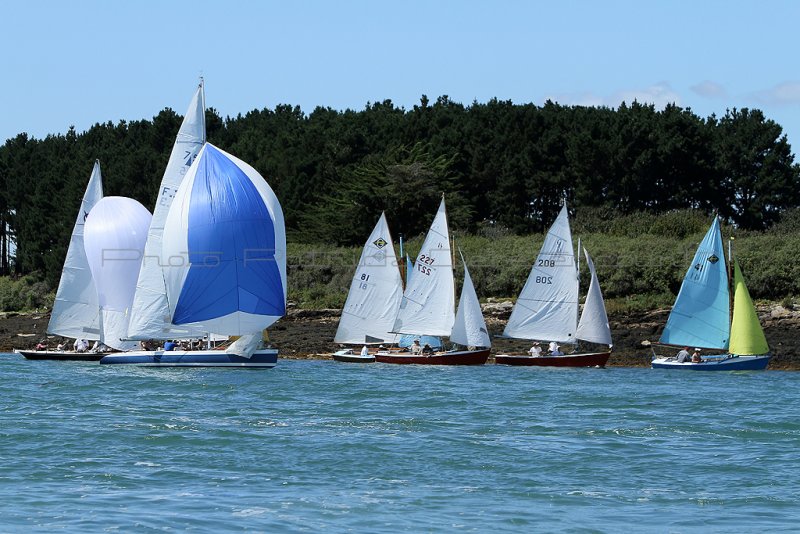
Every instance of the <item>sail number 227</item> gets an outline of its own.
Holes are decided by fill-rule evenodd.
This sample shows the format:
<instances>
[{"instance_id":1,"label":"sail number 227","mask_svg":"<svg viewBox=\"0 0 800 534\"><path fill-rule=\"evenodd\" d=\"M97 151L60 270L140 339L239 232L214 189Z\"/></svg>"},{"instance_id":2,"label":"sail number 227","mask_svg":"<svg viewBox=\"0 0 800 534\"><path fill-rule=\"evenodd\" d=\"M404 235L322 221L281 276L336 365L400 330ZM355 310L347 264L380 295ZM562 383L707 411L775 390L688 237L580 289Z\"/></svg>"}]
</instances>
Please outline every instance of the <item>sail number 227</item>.
<instances>
[{"instance_id":1,"label":"sail number 227","mask_svg":"<svg viewBox=\"0 0 800 534\"><path fill-rule=\"evenodd\" d=\"M423 254L419 256L416 266L416 270L424 274L429 276L431 274L431 270L430 266L434 263L434 258Z\"/></svg>"}]
</instances>

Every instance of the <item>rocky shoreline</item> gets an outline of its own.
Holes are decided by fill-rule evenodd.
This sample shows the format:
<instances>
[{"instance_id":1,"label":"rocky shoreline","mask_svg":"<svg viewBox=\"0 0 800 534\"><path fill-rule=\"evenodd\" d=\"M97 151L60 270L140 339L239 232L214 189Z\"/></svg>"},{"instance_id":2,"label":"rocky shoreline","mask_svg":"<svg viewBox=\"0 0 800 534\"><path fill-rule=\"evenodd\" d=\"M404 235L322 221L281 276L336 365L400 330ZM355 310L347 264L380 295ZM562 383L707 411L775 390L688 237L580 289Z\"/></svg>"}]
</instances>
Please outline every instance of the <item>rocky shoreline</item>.
<instances>
[{"instance_id":1,"label":"rocky shoreline","mask_svg":"<svg viewBox=\"0 0 800 534\"><path fill-rule=\"evenodd\" d=\"M269 329L270 338L274 345L280 348L280 357L288 359L325 359L336 347L332 341L339 319L339 310L303 310L291 306L287 315ZM668 308L649 312L625 315L610 315L609 320L614 339L614 349L608 367L649 367L652 354L648 342L657 340L669 312ZM759 315L773 355L768 368L772 370L800 370L800 307L786 308L778 304L758 306ZM1 313L0 318L0 352L10 352L16 348L31 348L44 337L50 313ZM510 300L483 304L484 313L491 336L500 335L511 311ZM492 355L507 352L520 352L526 350L525 342L493 337ZM50 338L50 345L55 346L61 338Z\"/></svg>"}]
</instances>

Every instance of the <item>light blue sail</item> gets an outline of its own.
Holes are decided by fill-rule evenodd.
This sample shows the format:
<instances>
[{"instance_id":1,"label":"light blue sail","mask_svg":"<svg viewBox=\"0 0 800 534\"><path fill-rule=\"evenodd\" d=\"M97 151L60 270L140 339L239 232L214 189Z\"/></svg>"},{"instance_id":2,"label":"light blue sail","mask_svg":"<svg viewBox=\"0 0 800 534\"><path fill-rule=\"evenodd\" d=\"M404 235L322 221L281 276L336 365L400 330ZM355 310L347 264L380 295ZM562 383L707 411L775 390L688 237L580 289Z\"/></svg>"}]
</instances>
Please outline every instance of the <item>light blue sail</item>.
<instances>
[{"instance_id":1,"label":"light blue sail","mask_svg":"<svg viewBox=\"0 0 800 534\"><path fill-rule=\"evenodd\" d=\"M728 279L720 229L719 221L717 216L700 244L684 280L660 340L664 344L704 348L727 349L730 335L730 323Z\"/></svg>"}]
</instances>

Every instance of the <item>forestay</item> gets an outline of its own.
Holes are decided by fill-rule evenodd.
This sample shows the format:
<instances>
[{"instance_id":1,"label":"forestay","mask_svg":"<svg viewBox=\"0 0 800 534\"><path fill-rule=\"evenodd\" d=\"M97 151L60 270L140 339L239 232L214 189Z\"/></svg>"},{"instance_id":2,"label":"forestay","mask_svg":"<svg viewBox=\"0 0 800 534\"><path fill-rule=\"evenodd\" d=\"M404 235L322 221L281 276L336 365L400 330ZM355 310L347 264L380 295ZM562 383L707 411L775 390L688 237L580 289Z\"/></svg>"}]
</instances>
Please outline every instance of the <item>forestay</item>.
<instances>
[{"instance_id":1,"label":"forestay","mask_svg":"<svg viewBox=\"0 0 800 534\"><path fill-rule=\"evenodd\" d=\"M539 254L515 305L504 332L505 337L524 339L549 340L574 344L577 325L578 307L578 279L576 270L566 202L546 236Z\"/></svg>"},{"instance_id":2,"label":"forestay","mask_svg":"<svg viewBox=\"0 0 800 534\"><path fill-rule=\"evenodd\" d=\"M383 213L365 244L343 309L334 342L346 344L381 343L394 343L398 335L391 333L403 293L402 281L386 217Z\"/></svg>"},{"instance_id":3,"label":"forestay","mask_svg":"<svg viewBox=\"0 0 800 534\"><path fill-rule=\"evenodd\" d=\"M250 165L206 142L180 186L167 216L163 234L162 261L171 260L175 267L166 270L167 297L173 323L179 325L201 325L209 331L229 335L242 335L260 332L286 314L286 245L284 221L281 207L271 188Z\"/></svg>"},{"instance_id":4,"label":"forestay","mask_svg":"<svg viewBox=\"0 0 800 534\"><path fill-rule=\"evenodd\" d=\"M101 168L99 161L95 161L91 175L74 225L52 311L47 331L51 334L67 337L94 340L99 340L101 336L101 326L98 296L84 247L84 225L90 211L103 197Z\"/></svg>"},{"instance_id":5,"label":"forestay","mask_svg":"<svg viewBox=\"0 0 800 534\"><path fill-rule=\"evenodd\" d=\"M728 279L723 249L719 221L717 216L699 246L686 275L660 340L664 344L705 348L724 349L728 348L730 323Z\"/></svg>"},{"instance_id":6,"label":"forestay","mask_svg":"<svg viewBox=\"0 0 800 534\"><path fill-rule=\"evenodd\" d=\"M164 273L172 264L171 260L161 261L162 239L166 218L175 195L189 168L205 142L205 120L203 83L198 86L182 123L172 150L159 190L147 238L142 266L139 274L128 326L128 337L132 339L175 339L204 337L208 332L201 328L193 329L185 326L181 327L170 323L170 311L166 296Z\"/></svg>"},{"instance_id":7,"label":"forestay","mask_svg":"<svg viewBox=\"0 0 800 534\"><path fill-rule=\"evenodd\" d=\"M576 335L577 339L594 343L605 344L610 346L612 343L611 331L609 325L602 295L594 264L587 250L583 248L584 253L590 273L590 283L580 320L577 329Z\"/></svg>"},{"instance_id":8,"label":"forestay","mask_svg":"<svg viewBox=\"0 0 800 534\"><path fill-rule=\"evenodd\" d=\"M478 298L465 261L462 255L462 261L464 268L464 280L458 308L450 337L451 341L467 347L490 347L491 343Z\"/></svg>"},{"instance_id":9,"label":"forestay","mask_svg":"<svg viewBox=\"0 0 800 534\"><path fill-rule=\"evenodd\" d=\"M444 199L442 199L439 208L417 258L414 264L414 274L410 279L402 299L399 311L392 332L407 334L424 334L438 336L450 336L454 321L455 293L450 244Z\"/></svg>"}]
</instances>

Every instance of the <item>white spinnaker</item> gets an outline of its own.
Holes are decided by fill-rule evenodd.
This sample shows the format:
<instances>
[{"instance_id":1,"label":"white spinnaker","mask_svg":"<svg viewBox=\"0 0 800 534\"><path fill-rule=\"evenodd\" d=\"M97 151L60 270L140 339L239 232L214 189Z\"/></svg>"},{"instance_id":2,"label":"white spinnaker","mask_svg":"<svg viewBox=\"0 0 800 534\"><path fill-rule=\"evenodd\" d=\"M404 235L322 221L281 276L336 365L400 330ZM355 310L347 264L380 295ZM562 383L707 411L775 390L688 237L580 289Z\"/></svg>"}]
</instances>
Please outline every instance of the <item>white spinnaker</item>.
<instances>
[{"instance_id":1,"label":"white spinnaker","mask_svg":"<svg viewBox=\"0 0 800 534\"><path fill-rule=\"evenodd\" d=\"M54 303L47 331L51 334L74 338L97 340L101 339L101 324L98 297L84 247L84 224L91 210L103 197L101 168L99 161L95 161L91 175L75 222Z\"/></svg>"},{"instance_id":2,"label":"white spinnaker","mask_svg":"<svg viewBox=\"0 0 800 534\"><path fill-rule=\"evenodd\" d=\"M578 280L566 203L547 234L542 247L524 287L520 294L504 331L504 336L521 339L546 340L570 343L574 343L577 325L578 305Z\"/></svg>"},{"instance_id":3,"label":"white spinnaker","mask_svg":"<svg viewBox=\"0 0 800 534\"><path fill-rule=\"evenodd\" d=\"M593 262L586 249L583 249L591 275L591 279L586 299L576 333L576 337L581 340L602 344L612 345L612 338L601 290Z\"/></svg>"},{"instance_id":4,"label":"white spinnaker","mask_svg":"<svg viewBox=\"0 0 800 534\"><path fill-rule=\"evenodd\" d=\"M171 324L169 306L167 301L164 277L164 270L169 269L170 263L161 261L161 254L164 225L173 199L189 168L205 142L205 114L203 84L201 83L196 90L180 128L169 159L160 187L148 233L143 262L139 275L128 327L128 337L132 339L175 339L204 337L208 332L199 329Z\"/></svg>"},{"instance_id":5,"label":"white spinnaker","mask_svg":"<svg viewBox=\"0 0 800 534\"><path fill-rule=\"evenodd\" d=\"M462 255L462 261L464 268L464 281L455 320L450 337L450 341L469 347L490 347L491 343L478 298L465 261Z\"/></svg>"},{"instance_id":6,"label":"white spinnaker","mask_svg":"<svg viewBox=\"0 0 800 534\"><path fill-rule=\"evenodd\" d=\"M399 333L439 336L449 336L455 319L454 309L455 305L455 295L451 251L444 199L443 198L414 265L414 274L411 278L403 296L398 314L392 331Z\"/></svg>"},{"instance_id":7,"label":"white spinnaker","mask_svg":"<svg viewBox=\"0 0 800 534\"><path fill-rule=\"evenodd\" d=\"M112 196L103 198L93 207L86 220L84 239L84 247L97 292L102 322L102 332L101 341L110 347L120 350L129 350L136 346L135 342L126 340L128 316L134 293L151 216L147 209L138 202L129 198Z\"/></svg>"},{"instance_id":8,"label":"white spinnaker","mask_svg":"<svg viewBox=\"0 0 800 534\"><path fill-rule=\"evenodd\" d=\"M365 244L341 315L334 342L345 344L382 343L395 343L398 336L391 333L403 294L402 279L397 265L397 261L385 214L382 214Z\"/></svg>"}]
</instances>

